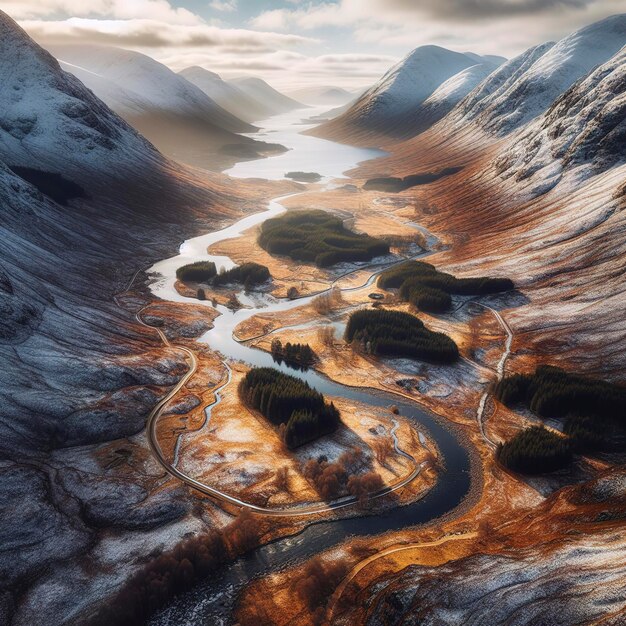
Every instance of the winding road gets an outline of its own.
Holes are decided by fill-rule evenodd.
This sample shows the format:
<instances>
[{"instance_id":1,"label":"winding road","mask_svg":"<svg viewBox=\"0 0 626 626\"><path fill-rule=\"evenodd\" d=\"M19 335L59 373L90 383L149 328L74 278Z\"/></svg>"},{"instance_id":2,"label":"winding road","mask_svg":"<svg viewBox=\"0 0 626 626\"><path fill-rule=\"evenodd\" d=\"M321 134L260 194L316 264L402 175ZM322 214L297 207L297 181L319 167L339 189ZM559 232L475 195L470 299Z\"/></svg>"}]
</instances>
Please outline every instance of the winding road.
<instances>
[{"instance_id":1,"label":"winding road","mask_svg":"<svg viewBox=\"0 0 626 626\"><path fill-rule=\"evenodd\" d=\"M178 453L174 454L174 463L170 462L162 449L158 439L157 427L159 418L165 408L181 390L196 372L198 365L197 357L193 351L185 347L172 344L161 329L146 323L142 317L142 313L149 305L139 310L135 316L137 322L157 333L164 346L171 347L184 352L189 362L188 370L174 387L158 402L148 415L146 426L148 442L153 455L166 472L196 490L221 502L267 516L296 517L315 515L358 504L360 499L356 496L348 496L329 502L320 502L309 505L295 505L288 507L264 507L248 502L217 489L190 476L177 467ZM395 452L413 463L413 468L408 474L389 485L369 494L368 500L375 500L401 489L417 478L427 462L418 463L413 456L399 447L396 433L399 423L393 419L394 425L391 432ZM219 394L231 381L231 370L229 364L224 361L229 373L228 380L214 391L216 400L204 410L209 410L219 403ZM118 298L129 291L141 270L137 270L125 290L114 297L116 304L121 307Z\"/></svg>"}]
</instances>

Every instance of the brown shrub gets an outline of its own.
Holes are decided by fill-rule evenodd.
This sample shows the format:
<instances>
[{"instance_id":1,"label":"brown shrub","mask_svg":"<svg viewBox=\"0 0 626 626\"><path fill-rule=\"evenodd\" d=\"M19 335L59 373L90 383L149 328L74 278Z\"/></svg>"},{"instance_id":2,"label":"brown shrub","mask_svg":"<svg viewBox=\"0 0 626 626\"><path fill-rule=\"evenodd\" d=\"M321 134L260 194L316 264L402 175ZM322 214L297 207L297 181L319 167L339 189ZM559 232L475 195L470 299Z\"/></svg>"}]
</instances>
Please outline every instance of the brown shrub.
<instances>
[{"instance_id":1,"label":"brown shrub","mask_svg":"<svg viewBox=\"0 0 626 626\"><path fill-rule=\"evenodd\" d=\"M311 611L316 619L323 618L324 614L323 608L334 591L349 570L349 566L345 561L337 559L327 560L317 556L308 561L304 567L301 575L292 582L292 589ZM322 623L320 620L313 623Z\"/></svg>"},{"instance_id":2,"label":"brown shrub","mask_svg":"<svg viewBox=\"0 0 626 626\"><path fill-rule=\"evenodd\" d=\"M279 492L283 491L285 492L289 492L289 470L288 466L283 466L277 470L276 474L273 481L274 485Z\"/></svg>"}]
</instances>

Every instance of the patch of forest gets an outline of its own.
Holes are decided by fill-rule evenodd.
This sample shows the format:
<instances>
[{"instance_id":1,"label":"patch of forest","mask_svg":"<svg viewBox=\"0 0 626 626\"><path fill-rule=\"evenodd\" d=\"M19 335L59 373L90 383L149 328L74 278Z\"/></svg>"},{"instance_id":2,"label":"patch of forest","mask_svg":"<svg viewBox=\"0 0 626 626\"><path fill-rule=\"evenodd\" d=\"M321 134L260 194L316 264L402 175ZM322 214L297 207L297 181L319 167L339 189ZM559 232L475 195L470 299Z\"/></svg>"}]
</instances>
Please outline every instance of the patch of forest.
<instances>
[{"instance_id":1,"label":"patch of forest","mask_svg":"<svg viewBox=\"0 0 626 626\"><path fill-rule=\"evenodd\" d=\"M410 313L382 310L360 310L351 314L347 324L344 337L347 342L358 342L367 353L381 356L414 358L435 363L452 363L458 359L459 353L456 343L446 334L432 331L425 327L422 321Z\"/></svg>"},{"instance_id":2,"label":"patch of forest","mask_svg":"<svg viewBox=\"0 0 626 626\"><path fill-rule=\"evenodd\" d=\"M457 173L462 170L462 167L443 168L440 172L432 172L413 174L402 178L394 177L380 177L367 180L363 187L364 190L372 190L396 193L403 191L415 186L427 184L434 182L444 177Z\"/></svg>"},{"instance_id":3,"label":"patch of forest","mask_svg":"<svg viewBox=\"0 0 626 626\"><path fill-rule=\"evenodd\" d=\"M451 274L439 271L431 264L420 261L406 261L381 273L377 282L378 286L385 289L398 288L400 299L409 302L424 312L441 313L450 309L452 303L451 295L486 295L508 291L514 288L513 282L507 278L482 277L472 278L457 278Z\"/></svg>"},{"instance_id":4,"label":"patch of forest","mask_svg":"<svg viewBox=\"0 0 626 626\"><path fill-rule=\"evenodd\" d=\"M183 282L199 282L211 284L217 287L227 284L235 283L242 284L246 289L250 289L269 280L271 276L269 270L266 266L253 262L247 262L240 265L229 270L225 270L218 273L214 262L206 261L201 261L183 266L177 269L176 274L177 279Z\"/></svg>"},{"instance_id":5,"label":"patch of forest","mask_svg":"<svg viewBox=\"0 0 626 626\"><path fill-rule=\"evenodd\" d=\"M375 257L389 254L389 244L365 234L358 234L346 228L342 220L322 210L299 210L289 212L279 217L267 220L262 224L258 242L261 247L272 254L285 255L294 260L313 263L319 267L327 267L341 262L368 261Z\"/></svg>"},{"instance_id":6,"label":"patch of forest","mask_svg":"<svg viewBox=\"0 0 626 626\"><path fill-rule=\"evenodd\" d=\"M572 453L585 453L623 449L626 444L626 387L605 381L572 374L553 366L543 365L537 367L533 374L517 374L503 378L495 388L495 397L510 408L522 405L544 419L551 418L564 420L564 437L560 437L559 446L565 445L570 451L569 460ZM516 464L522 464L525 472L543 471L534 467L534 457L529 453L527 460L523 462L525 448L515 443L515 438L503 445L516 451ZM501 461L508 466L500 455ZM564 459L564 454L558 457Z\"/></svg>"},{"instance_id":7,"label":"patch of forest","mask_svg":"<svg viewBox=\"0 0 626 626\"><path fill-rule=\"evenodd\" d=\"M317 358L313 350L308 344L292 343L288 342L284 344L278 339L274 339L271 344L271 354L275 361L279 363L283 361L292 367L299 368L303 370L309 369L313 364Z\"/></svg>"},{"instance_id":8,"label":"patch of forest","mask_svg":"<svg viewBox=\"0 0 626 626\"><path fill-rule=\"evenodd\" d=\"M496 454L499 461L508 468L519 473L536 474L554 471L568 466L572 459L572 448L567 438L554 433L542 426L534 426L518 433L508 441L499 445Z\"/></svg>"},{"instance_id":9,"label":"patch of forest","mask_svg":"<svg viewBox=\"0 0 626 626\"><path fill-rule=\"evenodd\" d=\"M87 197L85 190L79 185L65 178L60 174L41 170L24 166L9 166L14 173L34 186L42 193L63 206L67 206L70 200L74 199Z\"/></svg>"},{"instance_id":10,"label":"patch of forest","mask_svg":"<svg viewBox=\"0 0 626 626\"><path fill-rule=\"evenodd\" d=\"M257 410L273 424L278 427L282 439L290 450L336 430L340 422L340 413L333 403L326 402L323 395L309 386L306 382L272 368L255 368L248 371L240 383L239 388L240 396L246 405L253 409Z\"/></svg>"}]
</instances>

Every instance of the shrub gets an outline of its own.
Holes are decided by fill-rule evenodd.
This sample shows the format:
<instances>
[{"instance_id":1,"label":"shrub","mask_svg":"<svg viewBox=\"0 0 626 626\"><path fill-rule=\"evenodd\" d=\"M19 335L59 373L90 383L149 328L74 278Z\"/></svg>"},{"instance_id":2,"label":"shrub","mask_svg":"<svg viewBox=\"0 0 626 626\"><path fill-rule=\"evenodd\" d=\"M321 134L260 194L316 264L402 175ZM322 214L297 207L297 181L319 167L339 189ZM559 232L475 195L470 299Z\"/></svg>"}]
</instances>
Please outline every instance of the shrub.
<instances>
[{"instance_id":1,"label":"shrub","mask_svg":"<svg viewBox=\"0 0 626 626\"><path fill-rule=\"evenodd\" d=\"M517 472L531 474L550 472L565 467L572 461L572 449L568 439L550 431L542 426L534 426L518 433L511 440L499 445L496 453L499 461L508 468Z\"/></svg>"},{"instance_id":2,"label":"shrub","mask_svg":"<svg viewBox=\"0 0 626 626\"><path fill-rule=\"evenodd\" d=\"M351 315L346 327L345 338L347 342L359 342L368 353L381 356L398 356L415 358L437 363L451 363L458 359L459 354L458 348L453 340L443 333L437 333L427 329L419 319L409 313L381 310L360 310Z\"/></svg>"},{"instance_id":3,"label":"shrub","mask_svg":"<svg viewBox=\"0 0 626 626\"><path fill-rule=\"evenodd\" d=\"M389 253L389 244L364 234L357 234L344 227L342 220L322 210L290 211L282 216L267 220L263 223L258 241L262 248L273 254L284 255L296 260L315 264L319 267L327 267L341 262L356 261L368 261L377 256Z\"/></svg>"},{"instance_id":4,"label":"shrub","mask_svg":"<svg viewBox=\"0 0 626 626\"><path fill-rule=\"evenodd\" d=\"M239 391L244 402L250 407L257 410L275 425L282 427L283 439L288 448L294 448L334 431L340 423L340 415L333 403L327 403L322 394L313 389L304 381L271 368L256 368L247 372L240 384Z\"/></svg>"}]
</instances>

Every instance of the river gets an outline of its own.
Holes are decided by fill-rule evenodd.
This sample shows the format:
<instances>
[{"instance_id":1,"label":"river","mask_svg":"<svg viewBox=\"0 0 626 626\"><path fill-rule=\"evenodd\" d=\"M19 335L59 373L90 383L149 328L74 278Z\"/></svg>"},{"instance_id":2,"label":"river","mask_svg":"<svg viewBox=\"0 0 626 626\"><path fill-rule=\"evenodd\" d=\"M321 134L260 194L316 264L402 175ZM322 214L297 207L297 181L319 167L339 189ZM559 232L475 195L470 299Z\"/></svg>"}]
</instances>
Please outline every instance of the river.
<instances>
[{"instance_id":1,"label":"river","mask_svg":"<svg viewBox=\"0 0 626 626\"><path fill-rule=\"evenodd\" d=\"M343 542L350 536L372 535L427 522L452 510L463 502L470 489L470 459L453 430L444 427L437 418L417 404L392 394L375 393L338 384L313 371L302 372L274 362L270 354L237 342L233 337L234 327L259 312L276 313L305 305L313 296L296 300L278 299L268 296L251 298L242 293L239 298L246 307L234 312L221 305L213 328L198 339L222 354L226 362L236 360L258 366L272 366L303 379L327 396L342 397L378 407L395 404L403 416L424 427L437 444L445 465L436 484L425 497L414 503L376 515L313 523L297 536L288 537L263 546L223 568L188 592L181 595L150 621L154 626L223 625L232 623L232 610L238 594L252 579L289 566ZM318 114L315 108L270 118L253 137L282 144L289 148L289 152L274 157L237 164L227 174L239 178L258 177L276 180L283 178L286 172L296 170L319 173L327 183L363 161L381 155L381 151L355 148L300 134L308 126L301 124L301 117ZM237 237L243 232L284 211L282 197L270 202L266 211L245 217L229 227L184 241L178 255L155 264L149 271L154 276L150 286L153 294L164 300L190 302L174 290L176 268L200 260L213 260L218 267L232 268L235 264L227 257L209 254L206 249L219 242ZM366 281L370 285L381 270L380 263ZM211 303L193 300L194 305ZM206 415L210 420L210 407Z\"/></svg>"}]
</instances>

